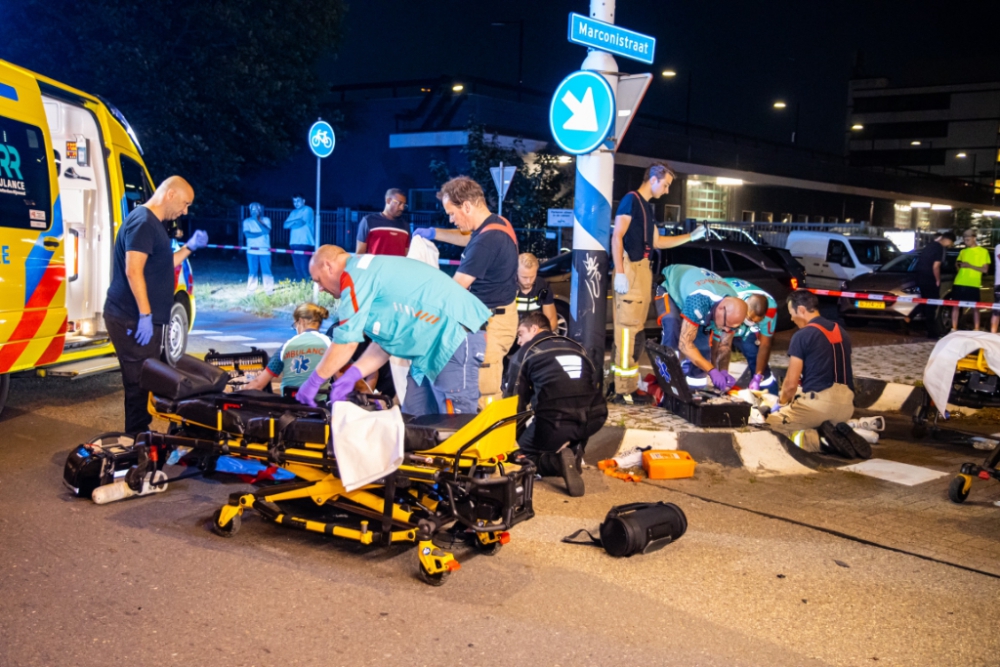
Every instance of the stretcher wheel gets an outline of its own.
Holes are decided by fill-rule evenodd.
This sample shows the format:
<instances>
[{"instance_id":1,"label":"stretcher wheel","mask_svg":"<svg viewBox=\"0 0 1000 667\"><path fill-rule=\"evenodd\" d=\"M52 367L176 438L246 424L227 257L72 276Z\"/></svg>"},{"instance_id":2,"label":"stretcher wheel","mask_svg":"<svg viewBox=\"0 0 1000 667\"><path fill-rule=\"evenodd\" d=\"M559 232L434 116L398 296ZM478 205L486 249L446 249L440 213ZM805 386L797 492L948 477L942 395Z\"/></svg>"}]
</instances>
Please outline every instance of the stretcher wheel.
<instances>
[{"instance_id":1,"label":"stretcher wheel","mask_svg":"<svg viewBox=\"0 0 1000 667\"><path fill-rule=\"evenodd\" d=\"M961 474L953 479L948 488L948 496L951 501L955 503L963 503L967 498L970 492L965 490L966 479Z\"/></svg>"},{"instance_id":2,"label":"stretcher wheel","mask_svg":"<svg viewBox=\"0 0 1000 667\"><path fill-rule=\"evenodd\" d=\"M212 528L213 532L220 536L230 538L239 532L241 525L241 516L237 514L224 526L219 525L222 509L220 508L213 514L212 521Z\"/></svg>"},{"instance_id":3,"label":"stretcher wheel","mask_svg":"<svg viewBox=\"0 0 1000 667\"><path fill-rule=\"evenodd\" d=\"M442 586L447 580L451 573L450 571L445 571L440 573L434 574L429 573L422 564L418 564L418 577L425 583L432 586Z\"/></svg>"},{"instance_id":4,"label":"stretcher wheel","mask_svg":"<svg viewBox=\"0 0 1000 667\"><path fill-rule=\"evenodd\" d=\"M475 547L478 553L488 556L494 556L502 549L503 544L499 541L488 544L483 544L479 539L475 539Z\"/></svg>"}]
</instances>

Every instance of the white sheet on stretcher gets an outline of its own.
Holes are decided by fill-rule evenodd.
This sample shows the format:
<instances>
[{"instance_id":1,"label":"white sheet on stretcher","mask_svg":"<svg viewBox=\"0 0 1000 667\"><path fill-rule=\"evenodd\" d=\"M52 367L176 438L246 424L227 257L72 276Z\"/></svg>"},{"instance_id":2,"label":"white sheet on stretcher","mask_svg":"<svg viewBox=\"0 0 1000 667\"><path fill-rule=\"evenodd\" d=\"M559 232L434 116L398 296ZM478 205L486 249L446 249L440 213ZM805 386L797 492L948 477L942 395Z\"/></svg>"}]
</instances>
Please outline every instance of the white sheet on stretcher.
<instances>
[{"instance_id":1,"label":"white sheet on stretcher","mask_svg":"<svg viewBox=\"0 0 1000 667\"><path fill-rule=\"evenodd\" d=\"M403 460L405 427L398 406L388 410L368 411L346 401L334 402L331 428L334 451L341 480L347 491L352 491L383 478L398 469Z\"/></svg>"},{"instance_id":2,"label":"white sheet on stretcher","mask_svg":"<svg viewBox=\"0 0 1000 667\"><path fill-rule=\"evenodd\" d=\"M986 362L990 369L1000 375L1000 334L992 334L987 332L959 331L950 334L939 340L933 349L925 367L923 378L925 388L941 414L945 413L958 361L982 348Z\"/></svg>"}]
</instances>

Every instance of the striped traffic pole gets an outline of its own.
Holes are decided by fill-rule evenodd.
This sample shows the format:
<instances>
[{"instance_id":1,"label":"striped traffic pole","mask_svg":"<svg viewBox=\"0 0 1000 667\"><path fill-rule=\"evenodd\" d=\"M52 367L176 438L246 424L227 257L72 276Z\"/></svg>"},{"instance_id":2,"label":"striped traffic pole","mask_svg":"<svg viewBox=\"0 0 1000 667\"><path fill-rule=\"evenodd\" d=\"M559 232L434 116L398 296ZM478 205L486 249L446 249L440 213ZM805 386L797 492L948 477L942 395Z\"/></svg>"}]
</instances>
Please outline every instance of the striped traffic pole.
<instances>
[{"instance_id":1,"label":"striped traffic pole","mask_svg":"<svg viewBox=\"0 0 1000 667\"><path fill-rule=\"evenodd\" d=\"M569 335L585 348L596 369L603 368L604 364L610 237L612 214L611 207L614 171L614 151L603 144L592 152L577 156L574 201L574 231L573 240ZM597 72L607 80L613 93L617 92L617 65L613 56L605 51L590 50L580 69ZM591 0L590 18L614 24L615 0Z\"/></svg>"}]
</instances>

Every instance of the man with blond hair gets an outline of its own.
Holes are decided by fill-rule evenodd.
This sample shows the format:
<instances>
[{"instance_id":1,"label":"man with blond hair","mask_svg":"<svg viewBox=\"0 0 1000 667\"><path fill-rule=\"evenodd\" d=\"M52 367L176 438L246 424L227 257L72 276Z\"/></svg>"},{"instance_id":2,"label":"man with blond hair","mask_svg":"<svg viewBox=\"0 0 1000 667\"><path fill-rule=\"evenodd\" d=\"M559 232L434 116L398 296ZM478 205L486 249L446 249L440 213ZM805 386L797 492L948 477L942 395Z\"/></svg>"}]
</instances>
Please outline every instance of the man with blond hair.
<instances>
[{"instance_id":1,"label":"man with blond hair","mask_svg":"<svg viewBox=\"0 0 1000 667\"><path fill-rule=\"evenodd\" d=\"M159 357L166 327L169 323L174 293L174 269L195 251L208 244L208 234L201 230L195 231L190 240L175 253L164 225L186 214L195 196L190 184L180 176L172 176L160 184L149 201L135 207L118 230L115 242L112 280L107 292L104 313L108 334L117 354L122 371L125 411L125 432L133 435L147 430L152 419L147 409L147 397L139 385L141 368L146 359Z\"/></svg>"},{"instance_id":2,"label":"man with blond hair","mask_svg":"<svg viewBox=\"0 0 1000 667\"><path fill-rule=\"evenodd\" d=\"M518 290L516 298L516 304L519 320L523 320L528 313L540 311L549 321L551 331L558 331L558 317L551 289L548 283L545 279L538 276L539 268L539 260L533 253L521 253L519 259L517 274Z\"/></svg>"},{"instance_id":3,"label":"man with blond hair","mask_svg":"<svg viewBox=\"0 0 1000 667\"><path fill-rule=\"evenodd\" d=\"M486 353L480 373L480 410L492 401L501 398L501 386L503 374L503 359L514 342L518 321L515 298L517 291L518 244L513 228L507 220L490 212L481 186L470 177L460 176L445 182L438 194L445 211L457 229L423 228L414 231L414 235L464 247L461 262L453 279L482 302L490 310L491 316L486 331Z\"/></svg>"},{"instance_id":4,"label":"man with blond hair","mask_svg":"<svg viewBox=\"0 0 1000 667\"><path fill-rule=\"evenodd\" d=\"M330 391L330 403L346 398L358 380L370 375L386 363L390 355L411 361L402 412L417 416L428 414L475 414L479 395L479 369L485 349L484 326L490 315L489 310L466 290L439 270L407 258L366 254L353 256L337 246L323 245L311 259L310 274L315 283L339 300L335 320L339 323L332 335L333 341L314 371L300 387L296 396L299 402L313 406L319 388L349 363L359 344L368 336L373 341L361 356L333 384Z\"/></svg>"}]
</instances>

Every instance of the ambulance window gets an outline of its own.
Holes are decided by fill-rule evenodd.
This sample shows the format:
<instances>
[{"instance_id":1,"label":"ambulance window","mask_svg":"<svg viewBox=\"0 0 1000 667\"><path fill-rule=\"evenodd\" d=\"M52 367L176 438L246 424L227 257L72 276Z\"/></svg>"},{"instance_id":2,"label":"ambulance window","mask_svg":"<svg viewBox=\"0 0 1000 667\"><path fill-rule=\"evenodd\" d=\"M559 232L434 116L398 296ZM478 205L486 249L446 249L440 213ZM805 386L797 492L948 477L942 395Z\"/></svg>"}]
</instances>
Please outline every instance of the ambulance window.
<instances>
[{"instance_id":1,"label":"ambulance window","mask_svg":"<svg viewBox=\"0 0 1000 667\"><path fill-rule=\"evenodd\" d=\"M146 202L153 194L153 189L149 183L144 170L138 162L122 154L120 159L124 186L127 212L131 212L138 206Z\"/></svg>"},{"instance_id":2,"label":"ambulance window","mask_svg":"<svg viewBox=\"0 0 1000 667\"><path fill-rule=\"evenodd\" d=\"M50 227L52 210L49 177L48 156L45 149L42 131L36 127L0 116L0 227L40 230L46 230Z\"/></svg>"}]
</instances>

